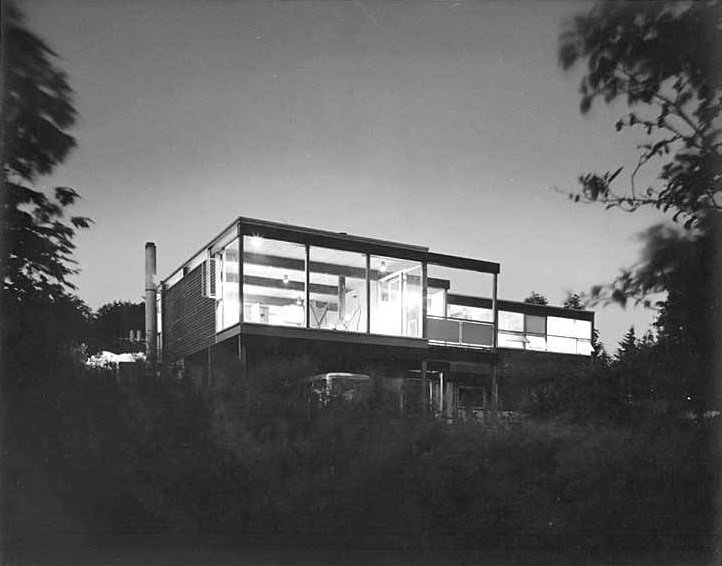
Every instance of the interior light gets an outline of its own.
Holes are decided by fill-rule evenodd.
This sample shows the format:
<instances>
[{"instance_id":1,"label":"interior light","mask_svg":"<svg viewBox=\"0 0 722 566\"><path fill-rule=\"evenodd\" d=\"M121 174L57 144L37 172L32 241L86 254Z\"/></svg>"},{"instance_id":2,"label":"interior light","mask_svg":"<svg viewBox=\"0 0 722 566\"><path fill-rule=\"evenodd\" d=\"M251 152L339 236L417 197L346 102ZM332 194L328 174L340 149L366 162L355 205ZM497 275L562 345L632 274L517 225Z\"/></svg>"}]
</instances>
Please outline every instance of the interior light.
<instances>
[{"instance_id":1,"label":"interior light","mask_svg":"<svg viewBox=\"0 0 722 566\"><path fill-rule=\"evenodd\" d=\"M386 261L382 261L380 266L380 270L378 270L382 273L386 273L387 271Z\"/></svg>"},{"instance_id":2,"label":"interior light","mask_svg":"<svg viewBox=\"0 0 722 566\"><path fill-rule=\"evenodd\" d=\"M303 298L300 296L299 296L296 301L296 305L301 306L303 303Z\"/></svg>"},{"instance_id":3,"label":"interior light","mask_svg":"<svg viewBox=\"0 0 722 566\"><path fill-rule=\"evenodd\" d=\"M250 241L252 248L256 249L260 248L263 242L263 238L259 236L255 235L257 236L252 236Z\"/></svg>"},{"instance_id":4,"label":"interior light","mask_svg":"<svg viewBox=\"0 0 722 566\"><path fill-rule=\"evenodd\" d=\"M286 286L289 282L289 278L288 274L284 274L283 277L283 284L286 284Z\"/></svg>"}]
</instances>

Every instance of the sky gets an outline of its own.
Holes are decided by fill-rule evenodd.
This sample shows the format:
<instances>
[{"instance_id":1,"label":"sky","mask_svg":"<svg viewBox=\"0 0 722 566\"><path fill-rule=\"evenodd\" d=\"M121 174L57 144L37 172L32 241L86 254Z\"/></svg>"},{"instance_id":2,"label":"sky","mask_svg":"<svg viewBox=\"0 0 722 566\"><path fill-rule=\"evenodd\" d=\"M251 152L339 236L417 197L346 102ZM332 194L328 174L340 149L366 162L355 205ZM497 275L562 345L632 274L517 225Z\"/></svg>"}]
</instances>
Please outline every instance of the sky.
<instances>
[{"instance_id":1,"label":"sky","mask_svg":"<svg viewBox=\"0 0 722 566\"><path fill-rule=\"evenodd\" d=\"M163 279L238 215L425 246L433 251L500 262L499 297L521 301L534 290L559 305L569 291L582 291L609 280L638 259L638 232L663 218L655 211L627 213L572 202L558 191L573 190L579 174L633 166L638 140L633 132L617 134L613 124L626 107L596 104L589 115L580 115L578 86L582 71L563 72L556 59L561 22L592 4L581 2L334 1L24 0L28 26L56 50L73 86L79 118L73 132L79 145L66 162L40 183L42 187L71 186L83 196L72 212L92 217L94 226L77 237L78 293L93 309L113 300L142 301L144 282L144 243L157 243L159 276ZM600 337L612 352L630 324L642 335L655 315L653 310L595 306Z\"/></svg>"}]
</instances>

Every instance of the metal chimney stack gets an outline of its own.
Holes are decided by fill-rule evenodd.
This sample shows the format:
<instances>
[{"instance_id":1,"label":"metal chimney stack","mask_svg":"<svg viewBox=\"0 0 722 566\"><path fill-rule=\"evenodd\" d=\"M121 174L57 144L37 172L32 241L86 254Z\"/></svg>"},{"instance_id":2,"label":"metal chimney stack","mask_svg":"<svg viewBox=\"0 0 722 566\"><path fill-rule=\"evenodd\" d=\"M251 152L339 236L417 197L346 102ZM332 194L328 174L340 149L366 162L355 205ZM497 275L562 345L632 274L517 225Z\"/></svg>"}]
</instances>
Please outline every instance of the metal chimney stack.
<instances>
[{"instance_id":1,"label":"metal chimney stack","mask_svg":"<svg viewBox=\"0 0 722 566\"><path fill-rule=\"evenodd\" d=\"M154 364L157 362L157 310L156 301L156 245L150 241L145 244L145 319L146 351L146 358L149 363Z\"/></svg>"}]
</instances>

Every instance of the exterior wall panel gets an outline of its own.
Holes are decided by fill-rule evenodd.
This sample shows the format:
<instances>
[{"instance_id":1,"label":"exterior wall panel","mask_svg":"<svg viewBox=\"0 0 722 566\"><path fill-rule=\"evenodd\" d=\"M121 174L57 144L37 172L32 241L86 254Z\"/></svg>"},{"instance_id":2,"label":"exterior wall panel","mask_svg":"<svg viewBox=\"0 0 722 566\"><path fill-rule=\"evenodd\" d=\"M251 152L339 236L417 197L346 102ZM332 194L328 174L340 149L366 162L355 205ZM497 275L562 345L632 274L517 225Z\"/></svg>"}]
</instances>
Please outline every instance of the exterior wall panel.
<instances>
[{"instance_id":1,"label":"exterior wall panel","mask_svg":"<svg viewBox=\"0 0 722 566\"><path fill-rule=\"evenodd\" d=\"M202 266L198 266L164 293L163 332L164 360L171 363L177 360L214 344L215 338L215 300L202 296Z\"/></svg>"}]
</instances>

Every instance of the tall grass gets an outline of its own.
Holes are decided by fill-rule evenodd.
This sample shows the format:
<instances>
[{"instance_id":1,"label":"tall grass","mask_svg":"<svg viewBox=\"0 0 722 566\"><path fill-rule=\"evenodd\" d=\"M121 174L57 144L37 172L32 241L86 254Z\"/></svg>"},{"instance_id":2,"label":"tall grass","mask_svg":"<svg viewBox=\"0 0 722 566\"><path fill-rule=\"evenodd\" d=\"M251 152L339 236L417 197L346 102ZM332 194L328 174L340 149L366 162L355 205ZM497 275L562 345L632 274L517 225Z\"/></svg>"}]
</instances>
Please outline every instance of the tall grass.
<instances>
[{"instance_id":1,"label":"tall grass","mask_svg":"<svg viewBox=\"0 0 722 566\"><path fill-rule=\"evenodd\" d=\"M449 425L423 416L403 417L381 391L362 403L335 402L322 409L309 407L292 384L308 370L301 364L279 364L260 369L244 380L230 380L202 391L180 380L147 376L131 386L92 377L68 366L29 389L11 391L6 433L11 451L26 453L51 475L62 499L91 525L116 532L183 532L202 538L216 534L237 541L285 541L291 544L380 545L403 547L536 548L557 549L696 547L707 545L714 516L713 497L719 470L710 450L711 426L697 423L661 422L645 427L573 425L546 421L527 421L513 428L493 430L473 425Z\"/></svg>"}]
</instances>

